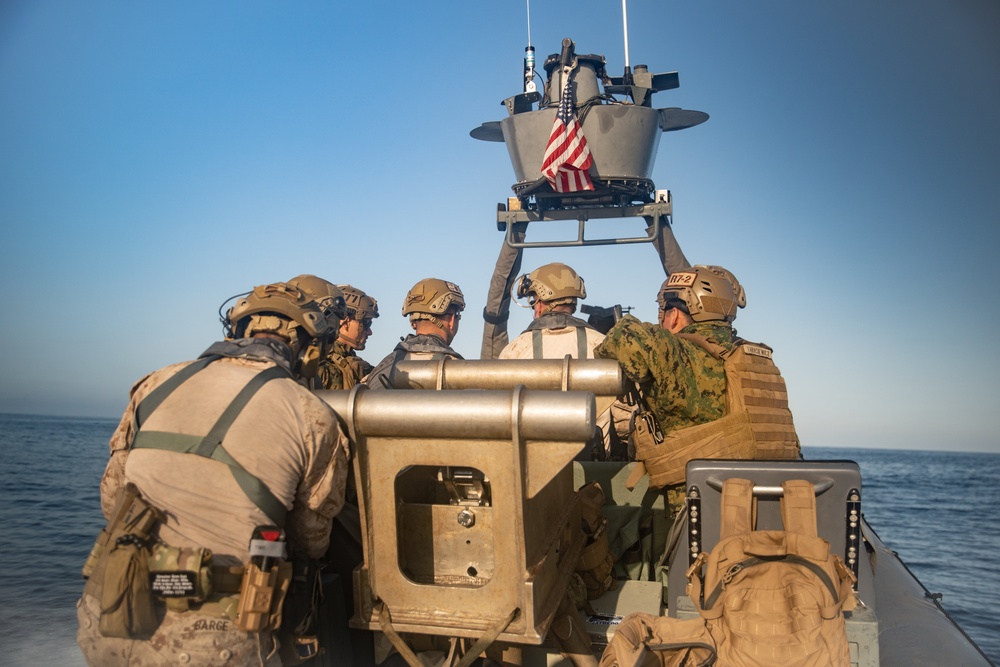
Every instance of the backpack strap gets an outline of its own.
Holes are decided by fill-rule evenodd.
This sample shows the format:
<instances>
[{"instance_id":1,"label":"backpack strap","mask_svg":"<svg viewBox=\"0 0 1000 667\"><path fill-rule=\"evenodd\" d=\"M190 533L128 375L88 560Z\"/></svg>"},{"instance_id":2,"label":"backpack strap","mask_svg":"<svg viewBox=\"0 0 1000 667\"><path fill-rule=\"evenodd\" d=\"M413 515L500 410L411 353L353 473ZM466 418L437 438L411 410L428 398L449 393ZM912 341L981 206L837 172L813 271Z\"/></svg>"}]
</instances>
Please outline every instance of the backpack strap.
<instances>
[{"instance_id":1,"label":"backpack strap","mask_svg":"<svg viewBox=\"0 0 1000 667\"><path fill-rule=\"evenodd\" d=\"M815 491L812 483L804 480L786 480L782 483L783 493L780 503L783 526L785 531L818 538Z\"/></svg>"},{"instance_id":2,"label":"backpack strap","mask_svg":"<svg viewBox=\"0 0 1000 667\"><path fill-rule=\"evenodd\" d=\"M731 478L724 481L721 502L721 517L720 540L736 535L747 533L753 530L755 521L754 513L753 484L750 480L738 478Z\"/></svg>"}]
</instances>

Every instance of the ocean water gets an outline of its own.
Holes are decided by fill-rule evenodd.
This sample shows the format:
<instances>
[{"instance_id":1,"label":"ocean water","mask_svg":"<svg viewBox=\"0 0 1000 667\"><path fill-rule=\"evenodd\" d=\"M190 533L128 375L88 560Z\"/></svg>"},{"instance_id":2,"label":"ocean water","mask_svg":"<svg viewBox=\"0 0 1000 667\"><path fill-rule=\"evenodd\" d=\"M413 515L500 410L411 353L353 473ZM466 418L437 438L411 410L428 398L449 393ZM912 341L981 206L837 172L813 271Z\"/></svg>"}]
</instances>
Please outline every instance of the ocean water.
<instances>
[{"instance_id":1,"label":"ocean water","mask_svg":"<svg viewBox=\"0 0 1000 667\"><path fill-rule=\"evenodd\" d=\"M42 665L84 665L75 643L76 619L75 603L83 586L79 570L104 520L100 511L98 487L107 457L107 443L116 425L116 420L47 417L0 414L0 554L0 664L15 667ZM995 663L1000 663L1000 571L995 566L1000 538L1000 454L856 449L805 448L808 459L847 459L857 461L862 469L864 514L883 541L897 552L929 591L943 594L942 605Z\"/></svg>"}]
</instances>

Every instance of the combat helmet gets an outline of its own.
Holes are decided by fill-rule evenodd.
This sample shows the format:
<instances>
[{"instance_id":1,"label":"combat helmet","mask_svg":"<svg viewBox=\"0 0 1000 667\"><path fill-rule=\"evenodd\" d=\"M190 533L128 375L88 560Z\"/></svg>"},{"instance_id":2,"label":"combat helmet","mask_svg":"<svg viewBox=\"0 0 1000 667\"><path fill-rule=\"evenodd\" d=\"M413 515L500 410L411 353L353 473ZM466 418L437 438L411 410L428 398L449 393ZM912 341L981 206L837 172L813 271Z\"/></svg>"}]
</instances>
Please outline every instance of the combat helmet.
<instances>
[{"instance_id":1,"label":"combat helmet","mask_svg":"<svg viewBox=\"0 0 1000 667\"><path fill-rule=\"evenodd\" d=\"M360 321L367 319L373 319L379 317L378 305L375 299L359 289L347 284L336 285L343 293L346 304L346 313L348 317Z\"/></svg>"},{"instance_id":2,"label":"combat helmet","mask_svg":"<svg viewBox=\"0 0 1000 667\"><path fill-rule=\"evenodd\" d=\"M437 323L437 316L443 315L452 307L456 307L458 311L464 310L465 306L464 296L459 286L454 283L435 278L426 278L416 283L409 291L406 296L402 307L402 314L409 317L411 322L422 319L430 320Z\"/></svg>"},{"instance_id":3,"label":"combat helmet","mask_svg":"<svg viewBox=\"0 0 1000 667\"><path fill-rule=\"evenodd\" d=\"M311 274L302 274L289 280L287 284L296 287L314 299L328 320L336 319L338 325L334 327L331 333L335 332L339 327L339 322L346 318L348 314L344 294L339 287L324 279Z\"/></svg>"},{"instance_id":4,"label":"combat helmet","mask_svg":"<svg viewBox=\"0 0 1000 667\"><path fill-rule=\"evenodd\" d=\"M528 298L533 306L538 300L549 305L568 304L576 305L576 300L586 298L586 291L584 281L570 266L560 263L552 263L539 267L534 271L521 277L517 287L517 298Z\"/></svg>"},{"instance_id":5,"label":"combat helmet","mask_svg":"<svg viewBox=\"0 0 1000 667\"><path fill-rule=\"evenodd\" d=\"M322 340L339 328L339 321L335 315L327 316L313 297L296 286L285 283L274 283L255 287L251 292L240 298L227 314L228 328L233 338L247 338L256 333L271 333L285 338L297 358L304 352L298 331L304 332L305 338Z\"/></svg>"},{"instance_id":6,"label":"combat helmet","mask_svg":"<svg viewBox=\"0 0 1000 667\"><path fill-rule=\"evenodd\" d=\"M695 322L722 320L731 324L736 318L737 309L746 306L746 297L744 289L732 273L723 267L707 265L698 265L688 269L674 272L664 281L657 295L657 302L661 311L681 303Z\"/></svg>"}]
</instances>

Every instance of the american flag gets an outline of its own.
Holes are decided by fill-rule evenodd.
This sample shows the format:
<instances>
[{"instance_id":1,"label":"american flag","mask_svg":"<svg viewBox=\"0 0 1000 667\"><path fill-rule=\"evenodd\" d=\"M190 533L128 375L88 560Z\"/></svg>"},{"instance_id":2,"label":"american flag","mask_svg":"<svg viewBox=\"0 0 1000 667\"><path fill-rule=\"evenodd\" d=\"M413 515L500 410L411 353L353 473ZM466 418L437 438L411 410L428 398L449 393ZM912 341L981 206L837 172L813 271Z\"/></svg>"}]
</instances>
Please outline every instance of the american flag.
<instances>
[{"instance_id":1,"label":"american flag","mask_svg":"<svg viewBox=\"0 0 1000 667\"><path fill-rule=\"evenodd\" d=\"M593 163L593 159L582 130L582 126L577 121L576 107L573 98L570 79L567 74L559 106L547 145L541 171L556 192L561 193L595 189L588 172Z\"/></svg>"}]
</instances>

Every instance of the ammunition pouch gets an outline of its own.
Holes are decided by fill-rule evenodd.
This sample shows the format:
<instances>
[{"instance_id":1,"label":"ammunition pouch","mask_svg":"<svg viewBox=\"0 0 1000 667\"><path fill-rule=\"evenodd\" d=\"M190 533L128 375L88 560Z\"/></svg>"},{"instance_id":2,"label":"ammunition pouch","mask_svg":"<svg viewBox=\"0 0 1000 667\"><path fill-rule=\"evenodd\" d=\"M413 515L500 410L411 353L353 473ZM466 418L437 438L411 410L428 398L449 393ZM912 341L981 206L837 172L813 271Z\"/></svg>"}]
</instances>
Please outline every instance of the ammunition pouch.
<instances>
[{"instance_id":1,"label":"ammunition pouch","mask_svg":"<svg viewBox=\"0 0 1000 667\"><path fill-rule=\"evenodd\" d=\"M210 549L172 547L160 544L153 547L149 563L149 578L151 590L155 597L164 601L169 610L179 612L189 611L190 605L205 602L213 592L213 582L212 553Z\"/></svg>"}]
</instances>

